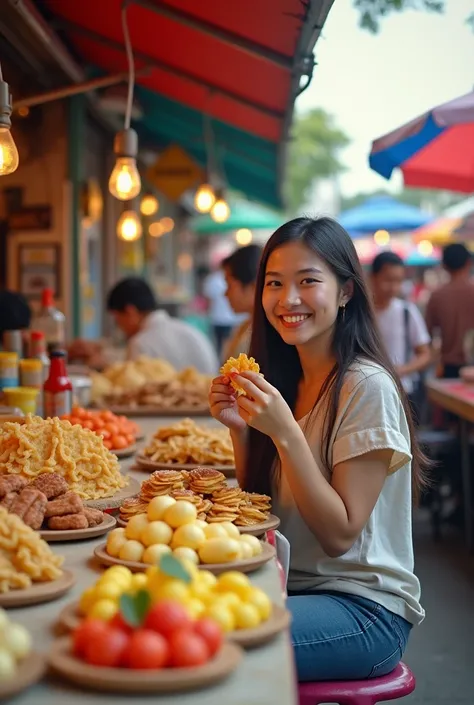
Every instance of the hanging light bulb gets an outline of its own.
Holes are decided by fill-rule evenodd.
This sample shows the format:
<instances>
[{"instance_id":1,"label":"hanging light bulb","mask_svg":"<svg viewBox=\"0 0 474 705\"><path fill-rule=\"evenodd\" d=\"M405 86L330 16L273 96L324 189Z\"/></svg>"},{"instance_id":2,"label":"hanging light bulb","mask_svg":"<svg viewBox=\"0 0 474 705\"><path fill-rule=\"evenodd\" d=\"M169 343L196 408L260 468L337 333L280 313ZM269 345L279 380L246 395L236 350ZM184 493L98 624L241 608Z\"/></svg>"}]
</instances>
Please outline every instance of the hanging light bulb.
<instances>
[{"instance_id":1,"label":"hanging light bulb","mask_svg":"<svg viewBox=\"0 0 474 705\"><path fill-rule=\"evenodd\" d=\"M141 238L142 234L142 224L139 216L134 210L126 210L121 215L117 223L117 235L119 239L128 242L132 242Z\"/></svg>"},{"instance_id":2,"label":"hanging light bulb","mask_svg":"<svg viewBox=\"0 0 474 705\"><path fill-rule=\"evenodd\" d=\"M216 201L213 206L210 213L211 217L215 222L220 223L224 223L229 218L230 214L230 208L228 204L224 198L220 196Z\"/></svg>"},{"instance_id":3,"label":"hanging light bulb","mask_svg":"<svg viewBox=\"0 0 474 705\"><path fill-rule=\"evenodd\" d=\"M140 210L143 215L147 216L151 216L157 213L159 209L159 203L157 199L154 195L150 194L146 194L142 199L140 206Z\"/></svg>"},{"instance_id":4,"label":"hanging light bulb","mask_svg":"<svg viewBox=\"0 0 474 705\"><path fill-rule=\"evenodd\" d=\"M216 196L212 187L210 184L205 183L200 186L196 192L194 200L194 204L197 211L201 213L209 213L214 204L216 200Z\"/></svg>"},{"instance_id":5,"label":"hanging light bulb","mask_svg":"<svg viewBox=\"0 0 474 705\"><path fill-rule=\"evenodd\" d=\"M241 228L236 231L235 235L235 239L237 243L241 246L245 246L249 245L252 241L253 237L252 231L247 228Z\"/></svg>"},{"instance_id":6,"label":"hanging light bulb","mask_svg":"<svg viewBox=\"0 0 474 705\"><path fill-rule=\"evenodd\" d=\"M141 187L141 179L136 164L136 158L138 150L138 139L136 131L129 128L117 133L114 142L114 152L117 157L115 165L109 180L109 192L116 198L123 201L133 199L140 193Z\"/></svg>"},{"instance_id":7,"label":"hanging light bulb","mask_svg":"<svg viewBox=\"0 0 474 705\"><path fill-rule=\"evenodd\" d=\"M18 167L19 163L19 155L14 141L10 131L11 126L11 122L10 118L12 110L11 97L8 84L3 79L0 67L0 175L5 175L13 173Z\"/></svg>"}]
</instances>

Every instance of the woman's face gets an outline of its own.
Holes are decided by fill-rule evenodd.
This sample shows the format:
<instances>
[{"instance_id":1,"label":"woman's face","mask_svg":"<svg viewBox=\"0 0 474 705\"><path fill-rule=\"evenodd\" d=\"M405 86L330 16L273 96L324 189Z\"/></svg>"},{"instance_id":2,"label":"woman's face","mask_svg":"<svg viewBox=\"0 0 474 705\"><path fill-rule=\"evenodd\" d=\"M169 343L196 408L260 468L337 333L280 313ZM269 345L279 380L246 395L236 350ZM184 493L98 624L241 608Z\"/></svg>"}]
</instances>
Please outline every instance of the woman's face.
<instances>
[{"instance_id":1,"label":"woman's face","mask_svg":"<svg viewBox=\"0 0 474 705\"><path fill-rule=\"evenodd\" d=\"M341 304L345 303L345 298L334 274L327 264L302 242L287 243L273 251L267 262L265 281L262 297L262 304L268 320L287 344L301 346L313 341L325 334L332 332Z\"/></svg>"}]
</instances>

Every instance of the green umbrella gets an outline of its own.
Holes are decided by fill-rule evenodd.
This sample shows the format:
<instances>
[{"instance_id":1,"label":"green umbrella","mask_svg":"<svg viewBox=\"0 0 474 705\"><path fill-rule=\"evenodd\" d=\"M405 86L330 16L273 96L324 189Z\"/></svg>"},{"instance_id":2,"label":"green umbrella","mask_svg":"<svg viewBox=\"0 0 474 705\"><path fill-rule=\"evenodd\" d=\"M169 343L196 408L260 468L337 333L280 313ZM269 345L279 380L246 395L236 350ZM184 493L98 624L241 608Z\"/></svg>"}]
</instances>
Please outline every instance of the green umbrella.
<instances>
[{"instance_id":1,"label":"green umbrella","mask_svg":"<svg viewBox=\"0 0 474 705\"><path fill-rule=\"evenodd\" d=\"M194 232L204 235L208 235L227 232L244 228L252 230L274 230L280 226L284 221L284 217L278 213L258 204L243 200L235 200L233 199L228 202L231 209L231 213L228 219L223 223L217 223L208 214L204 215L196 216L191 223L191 227Z\"/></svg>"}]
</instances>

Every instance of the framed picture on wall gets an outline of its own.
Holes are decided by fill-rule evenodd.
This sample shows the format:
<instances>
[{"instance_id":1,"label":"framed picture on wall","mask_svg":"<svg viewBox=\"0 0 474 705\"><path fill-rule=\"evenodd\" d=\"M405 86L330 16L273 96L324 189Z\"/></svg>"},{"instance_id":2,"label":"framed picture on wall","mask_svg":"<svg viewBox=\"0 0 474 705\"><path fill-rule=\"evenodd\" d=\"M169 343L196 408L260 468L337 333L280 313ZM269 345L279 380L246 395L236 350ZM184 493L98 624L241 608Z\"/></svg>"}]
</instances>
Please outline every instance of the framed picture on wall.
<instances>
[{"instance_id":1,"label":"framed picture on wall","mask_svg":"<svg viewBox=\"0 0 474 705\"><path fill-rule=\"evenodd\" d=\"M47 244L20 244L19 251L18 264L19 268L18 277L19 287L24 296L30 299L40 299L43 289L48 288L54 292L55 297L61 297L61 281L60 272L61 250L60 245L55 243Z\"/></svg>"}]
</instances>

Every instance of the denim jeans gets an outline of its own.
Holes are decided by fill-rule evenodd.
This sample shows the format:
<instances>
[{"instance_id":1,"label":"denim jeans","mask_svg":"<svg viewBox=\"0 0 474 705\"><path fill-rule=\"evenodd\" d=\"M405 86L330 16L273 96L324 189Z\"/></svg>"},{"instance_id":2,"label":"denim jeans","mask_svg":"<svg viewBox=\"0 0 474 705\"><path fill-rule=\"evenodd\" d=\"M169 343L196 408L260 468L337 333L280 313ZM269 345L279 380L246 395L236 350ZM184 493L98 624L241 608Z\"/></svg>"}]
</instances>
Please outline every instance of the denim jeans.
<instances>
[{"instance_id":1,"label":"denim jeans","mask_svg":"<svg viewBox=\"0 0 474 705\"><path fill-rule=\"evenodd\" d=\"M412 625L379 604L367 599L345 593L317 592L289 595L287 605L292 615L291 631L299 682L325 680L359 680L385 675L395 668L403 655Z\"/></svg>"}]
</instances>

